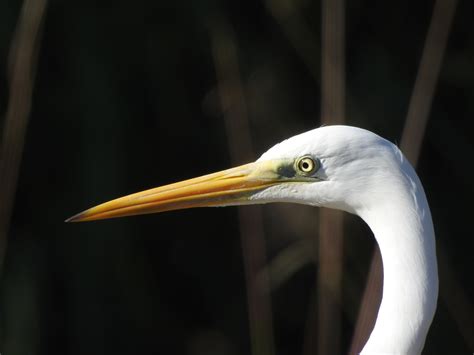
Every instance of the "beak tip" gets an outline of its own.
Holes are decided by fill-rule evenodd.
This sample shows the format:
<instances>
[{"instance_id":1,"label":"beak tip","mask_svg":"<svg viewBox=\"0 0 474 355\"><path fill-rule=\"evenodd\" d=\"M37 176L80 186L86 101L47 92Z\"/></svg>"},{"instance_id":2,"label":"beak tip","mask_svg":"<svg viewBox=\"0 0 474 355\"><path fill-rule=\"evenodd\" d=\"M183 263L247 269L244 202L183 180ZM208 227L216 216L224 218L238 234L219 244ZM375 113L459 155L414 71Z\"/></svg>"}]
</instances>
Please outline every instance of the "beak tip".
<instances>
[{"instance_id":1,"label":"beak tip","mask_svg":"<svg viewBox=\"0 0 474 355\"><path fill-rule=\"evenodd\" d=\"M71 217L66 219L64 222L67 223L81 222L82 221L85 214L85 212L81 212Z\"/></svg>"}]
</instances>

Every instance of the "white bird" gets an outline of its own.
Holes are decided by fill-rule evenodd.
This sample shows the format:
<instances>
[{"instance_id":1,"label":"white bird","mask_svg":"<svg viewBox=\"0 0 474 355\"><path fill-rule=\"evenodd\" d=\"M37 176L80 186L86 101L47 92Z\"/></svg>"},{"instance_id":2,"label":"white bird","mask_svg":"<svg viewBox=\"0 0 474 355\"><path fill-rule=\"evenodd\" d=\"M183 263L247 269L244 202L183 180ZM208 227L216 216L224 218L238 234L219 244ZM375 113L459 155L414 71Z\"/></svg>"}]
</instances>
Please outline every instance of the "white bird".
<instances>
[{"instance_id":1,"label":"white bird","mask_svg":"<svg viewBox=\"0 0 474 355\"><path fill-rule=\"evenodd\" d=\"M383 296L374 328L361 354L420 354L436 309L438 290L438 278L434 231L429 206L420 180L411 165L395 145L373 133L359 128L344 126L326 126L297 135L274 146L260 157L256 162L181 182L148 190L127 196L99 205L72 217L67 221L86 221L196 207L259 204L274 202L287 202L339 209L358 215L367 223L373 232L381 252L384 273Z\"/></svg>"}]
</instances>

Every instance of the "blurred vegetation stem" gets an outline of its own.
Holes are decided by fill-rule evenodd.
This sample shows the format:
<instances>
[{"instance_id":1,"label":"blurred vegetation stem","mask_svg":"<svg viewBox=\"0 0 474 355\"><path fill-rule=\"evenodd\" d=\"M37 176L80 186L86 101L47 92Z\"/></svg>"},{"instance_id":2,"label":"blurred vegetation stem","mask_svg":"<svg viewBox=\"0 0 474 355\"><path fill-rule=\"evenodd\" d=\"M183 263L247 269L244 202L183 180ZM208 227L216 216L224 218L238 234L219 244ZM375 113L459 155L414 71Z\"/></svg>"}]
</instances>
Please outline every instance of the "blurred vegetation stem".
<instances>
[{"instance_id":1,"label":"blurred vegetation stem","mask_svg":"<svg viewBox=\"0 0 474 355\"><path fill-rule=\"evenodd\" d=\"M322 208L320 212L319 237L319 260L317 293L318 335L318 354L322 355L337 354L341 353L342 283L343 249L343 213L339 211ZM322 5L322 44L321 53L322 57L321 78L321 125L344 124L345 111L345 0L323 0Z\"/></svg>"},{"instance_id":2,"label":"blurred vegetation stem","mask_svg":"<svg viewBox=\"0 0 474 355\"><path fill-rule=\"evenodd\" d=\"M0 154L0 272L3 267L7 244L7 237L16 189L24 142L30 113L37 57L41 35L42 25L47 4L47 0L25 0L23 4L10 48L9 59L9 101L4 123Z\"/></svg>"},{"instance_id":3,"label":"blurred vegetation stem","mask_svg":"<svg viewBox=\"0 0 474 355\"><path fill-rule=\"evenodd\" d=\"M262 211L260 206L247 206L243 208L238 208L241 241L246 280L251 349L253 355L270 355L275 354L272 321L270 290L268 273L264 267L266 263L266 253ZM237 51L234 32L227 22L215 22L210 30L211 34L212 47L218 82L218 88L221 105L224 116L231 159L234 165L253 160L255 156L253 151L244 92L240 78Z\"/></svg>"}]
</instances>

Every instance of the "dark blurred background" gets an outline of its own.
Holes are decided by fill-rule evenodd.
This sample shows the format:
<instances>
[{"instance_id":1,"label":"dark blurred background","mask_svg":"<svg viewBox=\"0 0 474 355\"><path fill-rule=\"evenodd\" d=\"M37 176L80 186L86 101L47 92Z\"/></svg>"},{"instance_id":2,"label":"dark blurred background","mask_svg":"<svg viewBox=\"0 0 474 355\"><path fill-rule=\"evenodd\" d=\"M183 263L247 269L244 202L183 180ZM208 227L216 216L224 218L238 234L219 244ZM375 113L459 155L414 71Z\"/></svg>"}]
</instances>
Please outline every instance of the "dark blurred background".
<instances>
[{"instance_id":1,"label":"dark blurred background","mask_svg":"<svg viewBox=\"0 0 474 355\"><path fill-rule=\"evenodd\" d=\"M321 2L305 0L229 1L48 1L38 42L31 107L12 213L0 290L1 354L157 354L224 355L250 354L252 349L247 302L247 287L237 208L198 209L82 224L64 224L64 219L95 204L136 191L244 163L231 157L228 126L219 92L219 52L214 38L234 49L239 86L242 91L252 149L246 161L253 160L278 141L321 125ZM457 284L463 292L451 295L468 319L459 319L441 296L423 354L471 354L474 335L467 330L474 301L472 207L474 196L474 54L473 1L458 1L432 103L417 169L430 201L438 242L452 271L449 282ZM399 144L435 1L345 1L346 123L371 130ZM281 256L296 245L314 246L318 231L318 210L303 206L271 205L245 208L262 214L267 261L264 271L269 272L274 351L278 355L310 354L305 345L308 341L318 265L305 252L280 266ZM358 217L345 215L341 340L341 352L348 353L375 244L370 231ZM0 120L3 124L9 103L12 45L23 2L15 0L0 1Z\"/></svg>"}]
</instances>

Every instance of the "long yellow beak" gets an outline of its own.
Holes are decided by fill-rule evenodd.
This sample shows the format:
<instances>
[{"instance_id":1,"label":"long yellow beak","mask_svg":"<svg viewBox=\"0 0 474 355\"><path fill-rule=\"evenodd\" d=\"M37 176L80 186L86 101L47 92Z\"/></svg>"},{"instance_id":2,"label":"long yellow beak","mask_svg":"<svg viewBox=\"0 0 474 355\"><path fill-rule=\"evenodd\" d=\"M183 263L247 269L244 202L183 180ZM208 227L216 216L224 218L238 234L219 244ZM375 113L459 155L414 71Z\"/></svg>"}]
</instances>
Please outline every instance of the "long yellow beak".
<instances>
[{"instance_id":1,"label":"long yellow beak","mask_svg":"<svg viewBox=\"0 0 474 355\"><path fill-rule=\"evenodd\" d=\"M245 204L253 193L260 191L272 185L283 182L278 172L279 161L267 161L247 164L234 168L211 174L167 185L136 193L104 203L80 213L66 220L66 222L78 222L120 217L133 215L144 214L197 207Z\"/></svg>"}]
</instances>

